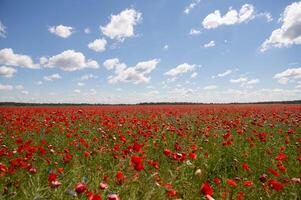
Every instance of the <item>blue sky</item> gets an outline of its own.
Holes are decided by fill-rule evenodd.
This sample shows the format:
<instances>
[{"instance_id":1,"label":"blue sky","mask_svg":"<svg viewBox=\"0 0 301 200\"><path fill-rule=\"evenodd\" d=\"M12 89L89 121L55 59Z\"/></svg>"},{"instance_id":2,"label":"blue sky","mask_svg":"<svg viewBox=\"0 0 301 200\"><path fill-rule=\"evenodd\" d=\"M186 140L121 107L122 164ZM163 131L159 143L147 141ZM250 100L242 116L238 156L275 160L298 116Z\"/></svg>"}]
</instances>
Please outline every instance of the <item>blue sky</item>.
<instances>
[{"instance_id":1,"label":"blue sky","mask_svg":"<svg viewBox=\"0 0 301 200\"><path fill-rule=\"evenodd\" d=\"M179 1L167 0L145 1L115 1L95 0L81 1L77 0L49 1L31 0L27 1L7 0L0 0L0 101L33 102L126 103L169 101L215 102L242 102L301 99L301 2L295 1L252 0L248 1L230 0L225 1L209 0L183 0Z\"/></svg>"}]
</instances>

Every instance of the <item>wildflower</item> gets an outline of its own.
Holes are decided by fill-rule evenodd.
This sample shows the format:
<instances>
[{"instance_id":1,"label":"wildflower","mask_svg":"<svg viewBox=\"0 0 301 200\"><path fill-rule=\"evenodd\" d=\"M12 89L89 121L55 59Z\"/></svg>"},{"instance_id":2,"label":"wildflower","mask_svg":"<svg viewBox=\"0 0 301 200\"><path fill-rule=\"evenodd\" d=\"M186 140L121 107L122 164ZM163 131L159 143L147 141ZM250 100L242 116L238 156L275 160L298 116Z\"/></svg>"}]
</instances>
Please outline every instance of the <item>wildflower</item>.
<instances>
[{"instance_id":1,"label":"wildflower","mask_svg":"<svg viewBox=\"0 0 301 200\"><path fill-rule=\"evenodd\" d=\"M119 196L118 195L113 193L114 194L109 194L108 199L111 200L120 200Z\"/></svg>"},{"instance_id":2,"label":"wildflower","mask_svg":"<svg viewBox=\"0 0 301 200\"><path fill-rule=\"evenodd\" d=\"M107 183L103 182L102 181L99 185L99 188L103 190L107 189L108 187Z\"/></svg>"},{"instance_id":3,"label":"wildflower","mask_svg":"<svg viewBox=\"0 0 301 200\"><path fill-rule=\"evenodd\" d=\"M250 168L247 163L243 163L242 166L242 168L246 171L250 171Z\"/></svg>"},{"instance_id":4,"label":"wildflower","mask_svg":"<svg viewBox=\"0 0 301 200\"><path fill-rule=\"evenodd\" d=\"M202 194L206 195L204 196L208 195L212 196L213 194L213 190L208 182L206 182L201 185L201 190Z\"/></svg>"},{"instance_id":5,"label":"wildflower","mask_svg":"<svg viewBox=\"0 0 301 200\"><path fill-rule=\"evenodd\" d=\"M177 195L177 191L173 189L169 189L168 191L167 189L167 194L169 197L173 197Z\"/></svg>"},{"instance_id":6,"label":"wildflower","mask_svg":"<svg viewBox=\"0 0 301 200\"><path fill-rule=\"evenodd\" d=\"M226 183L230 186L235 187L237 186L237 184L234 180L230 179L227 179Z\"/></svg>"},{"instance_id":7,"label":"wildflower","mask_svg":"<svg viewBox=\"0 0 301 200\"><path fill-rule=\"evenodd\" d=\"M282 190L284 186L283 185L283 184L275 180L269 180L268 182L272 189L276 190L279 191L277 190Z\"/></svg>"},{"instance_id":8,"label":"wildflower","mask_svg":"<svg viewBox=\"0 0 301 200\"><path fill-rule=\"evenodd\" d=\"M75 191L78 193L82 193L86 191L87 187L84 183L78 183L76 186Z\"/></svg>"},{"instance_id":9,"label":"wildflower","mask_svg":"<svg viewBox=\"0 0 301 200\"><path fill-rule=\"evenodd\" d=\"M244 186L249 187L253 186L253 182L251 181L245 181L244 184Z\"/></svg>"}]
</instances>

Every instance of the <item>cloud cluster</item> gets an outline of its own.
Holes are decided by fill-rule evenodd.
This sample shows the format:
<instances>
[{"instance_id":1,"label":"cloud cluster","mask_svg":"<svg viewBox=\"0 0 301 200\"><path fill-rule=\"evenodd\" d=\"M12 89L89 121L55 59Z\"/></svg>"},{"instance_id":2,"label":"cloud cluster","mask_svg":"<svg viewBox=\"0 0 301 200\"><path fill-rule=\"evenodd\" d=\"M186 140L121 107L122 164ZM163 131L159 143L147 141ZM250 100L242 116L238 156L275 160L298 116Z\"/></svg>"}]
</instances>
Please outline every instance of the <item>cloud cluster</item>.
<instances>
[{"instance_id":1,"label":"cloud cluster","mask_svg":"<svg viewBox=\"0 0 301 200\"><path fill-rule=\"evenodd\" d=\"M9 78L13 77L14 73L18 72L17 71L16 69L10 67L2 66L0 68L0 76L7 78Z\"/></svg>"},{"instance_id":2,"label":"cloud cluster","mask_svg":"<svg viewBox=\"0 0 301 200\"><path fill-rule=\"evenodd\" d=\"M148 74L155 69L157 65L160 61L159 59L154 59L137 63L135 66L131 67L127 67L124 63L120 63L119 59L115 58L114 59L110 59L105 61L103 64L108 70L113 70L114 68L114 75L108 77L108 81L111 85L112 84L119 82L125 82L137 84L144 83L149 83L149 82L151 78Z\"/></svg>"},{"instance_id":3,"label":"cloud cluster","mask_svg":"<svg viewBox=\"0 0 301 200\"><path fill-rule=\"evenodd\" d=\"M103 34L112 39L117 39L122 41L126 38L135 36L134 30L134 26L141 22L142 18L142 14L134 9L125 9L118 14L116 15L111 15L110 22L105 26L100 26L100 28Z\"/></svg>"},{"instance_id":4,"label":"cloud cluster","mask_svg":"<svg viewBox=\"0 0 301 200\"><path fill-rule=\"evenodd\" d=\"M105 51L107 43L107 41L103 38L101 39L97 39L90 43L88 45L89 48L97 52L101 52Z\"/></svg>"},{"instance_id":5,"label":"cloud cluster","mask_svg":"<svg viewBox=\"0 0 301 200\"><path fill-rule=\"evenodd\" d=\"M73 34L74 32L74 28L69 26L59 25L57 26L52 26L48 28L50 29L48 29L50 33L52 33L58 36L63 38L67 38Z\"/></svg>"},{"instance_id":6,"label":"cloud cluster","mask_svg":"<svg viewBox=\"0 0 301 200\"><path fill-rule=\"evenodd\" d=\"M255 9L253 5L249 4L244 4L240 9L239 11L234 9L230 7L227 13L223 16L221 16L220 10L216 10L212 13L205 17L202 23L203 27L206 29L213 29L223 25L232 25L250 21L250 20L254 18L254 11Z\"/></svg>"},{"instance_id":7,"label":"cloud cluster","mask_svg":"<svg viewBox=\"0 0 301 200\"><path fill-rule=\"evenodd\" d=\"M194 7L199 4L201 0L192 0L192 2L188 5L185 7L184 12L185 14L189 14Z\"/></svg>"},{"instance_id":8,"label":"cloud cluster","mask_svg":"<svg viewBox=\"0 0 301 200\"><path fill-rule=\"evenodd\" d=\"M250 79L247 77L241 76L243 77L240 77L236 79L230 79L230 83L236 83L240 84L241 87L247 86L250 87L252 87L250 86L256 84L260 82L259 79Z\"/></svg>"},{"instance_id":9,"label":"cloud cluster","mask_svg":"<svg viewBox=\"0 0 301 200\"><path fill-rule=\"evenodd\" d=\"M261 46L261 51L263 52L273 47L281 48L282 47L286 47L290 46L294 44L301 44L301 0L300 2L296 2L291 4L286 7L284 11L280 20L282 22L282 26L272 32L269 38L265 40Z\"/></svg>"},{"instance_id":10,"label":"cloud cluster","mask_svg":"<svg viewBox=\"0 0 301 200\"><path fill-rule=\"evenodd\" d=\"M85 56L80 52L77 52L73 50L67 50L57 55L55 55L46 60L45 65L47 67L54 68L52 67L57 67L65 71L73 71L80 70L86 68L94 68L94 69L99 67L98 63L94 60L86 60Z\"/></svg>"},{"instance_id":11,"label":"cloud cluster","mask_svg":"<svg viewBox=\"0 0 301 200\"><path fill-rule=\"evenodd\" d=\"M8 66L22 67L26 68L35 69L39 68L39 65L34 63L31 57L27 55L17 54L15 54L13 50L10 48L5 48L0 50L0 64Z\"/></svg>"},{"instance_id":12,"label":"cloud cluster","mask_svg":"<svg viewBox=\"0 0 301 200\"><path fill-rule=\"evenodd\" d=\"M185 63L178 65L177 67L173 68L163 74L174 77L180 74L191 72L195 70L196 66L195 64L189 65L191 64Z\"/></svg>"},{"instance_id":13,"label":"cloud cluster","mask_svg":"<svg viewBox=\"0 0 301 200\"><path fill-rule=\"evenodd\" d=\"M273 78L278 79L278 82L282 84L287 84L290 80L297 79L301 79L301 67L297 68L290 68L285 70L285 71L275 74Z\"/></svg>"},{"instance_id":14,"label":"cloud cluster","mask_svg":"<svg viewBox=\"0 0 301 200\"><path fill-rule=\"evenodd\" d=\"M63 78L57 73L47 76L45 76L42 78L46 81L51 81Z\"/></svg>"}]
</instances>

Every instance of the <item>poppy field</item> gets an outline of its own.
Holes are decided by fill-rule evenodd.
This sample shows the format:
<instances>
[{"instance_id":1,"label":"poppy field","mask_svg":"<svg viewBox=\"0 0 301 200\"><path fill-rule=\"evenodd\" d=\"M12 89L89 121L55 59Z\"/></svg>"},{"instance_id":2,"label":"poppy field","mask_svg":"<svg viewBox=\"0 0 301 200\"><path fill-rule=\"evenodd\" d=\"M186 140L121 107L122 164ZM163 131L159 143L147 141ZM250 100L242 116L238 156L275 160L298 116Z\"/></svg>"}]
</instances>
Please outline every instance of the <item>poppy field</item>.
<instances>
[{"instance_id":1,"label":"poppy field","mask_svg":"<svg viewBox=\"0 0 301 200\"><path fill-rule=\"evenodd\" d=\"M152 200L173 199L191 200L202 199L233 199L237 200L248 199L301 199L301 105L250 105L194 105L110 106L0 107L0 199L21 199L44 200L48 199L129 200L148 199Z\"/></svg>"}]
</instances>

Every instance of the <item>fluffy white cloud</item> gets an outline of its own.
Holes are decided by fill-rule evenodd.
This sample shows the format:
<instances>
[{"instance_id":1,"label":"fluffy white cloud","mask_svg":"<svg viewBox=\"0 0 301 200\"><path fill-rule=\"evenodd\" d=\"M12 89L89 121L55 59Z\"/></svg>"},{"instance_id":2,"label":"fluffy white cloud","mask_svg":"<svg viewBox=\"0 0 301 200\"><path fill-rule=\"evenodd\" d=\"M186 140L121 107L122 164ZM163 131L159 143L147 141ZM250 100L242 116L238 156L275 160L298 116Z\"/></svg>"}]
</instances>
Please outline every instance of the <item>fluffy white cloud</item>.
<instances>
[{"instance_id":1,"label":"fluffy white cloud","mask_svg":"<svg viewBox=\"0 0 301 200\"><path fill-rule=\"evenodd\" d=\"M246 77L241 77L237 79L230 79L230 82L233 83L240 83L240 86L243 87L245 86L251 88L254 86L251 86L260 82L259 79L250 79Z\"/></svg>"},{"instance_id":2,"label":"fluffy white cloud","mask_svg":"<svg viewBox=\"0 0 301 200\"><path fill-rule=\"evenodd\" d=\"M22 90L21 93L25 95L28 95L30 93L26 90Z\"/></svg>"},{"instance_id":3,"label":"fluffy white cloud","mask_svg":"<svg viewBox=\"0 0 301 200\"><path fill-rule=\"evenodd\" d=\"M268 39L266 39L262 45L260 50L263 52L271 48L272 47L278 47L276 48L286 47L290 46L294 44L301 44L301 0L300 2L296 2L291 4L286 7L284 11L280 20L282 22L282 26L279 28L273 31Z\"/></svg>"},{"instance_id":4,"label":"fluffy white cloud","mask_svg":"<svg viewBox=\"0 0 301 200\"><path fill-rule=\"evenodd\" d=\"M208 42L210 43L204 44L204 48L208 48L216 46L215 45L215 41L211 40L213 41Z\"/></svg>"},{"instance_id":5,"label":"fluffy white cloud","mask_svg":"<svg viewBox=\"0 0 301 200\"><path fill-rule=\"evenodd\" d=\"M229 8L228 12L223 16L221 16L220 10L216 10L212 13L205 17L202 23L203 27L206 29L211 29L216 28L222 25L232 25L244 22L248 22L250 20L254 18L254 11L255 9L253 5L249 4L244 4L239 11L232 8Z\"/></svg>"},{"instance_id":6,"label":"fluffy white cloud","mask_svg":"<svg viewBox=\"0 0 301 200\"><path fill-rule=\"evenodd\" d=\"M164 45L163 49L166 50L170 49L169 48L169 46L168 45Z\"/></svg>"},{"instance_id":7,"label":"fluffy white cloud","mask_svg":"<svg viewBox=\"0 0 301 200\"><path fill-rule=\"evenodd\" d=\"M0 37L1 37L5 38L6 36L6 28L2 22L0 20Z\"/></svg>"},{"instance_id":8,"label":"fluffy white cloud","mask_svg":"<svg viewBox=\"0 0 301 200\"><path fill-rule=\"evenodd\" d=\"M180 74L181 74L194 71L196 66L197 65L192 64L192 65L185 63L178 65L177 67L173 68L166 72L165 71L165 75L172 76L174 77Z\"/></svg>"},{"instance_id":9,"label":"fluffy white cloud","mask_svg":"<svg viewBox=\"0 0 301 200\"><path fill-rule=\"evenodd\" d=\"M76 89L75 88L74 93L80 93L82 92L78 89Z\"/></svg>"},{"instance_id":10,"label":"fluffy white cloud","mask_svg":"<svg viewBox=\"0 0 301 200\"><path fill-rule=\"evenodd\" d=\"M80 86L84 86L85 84L86 83L78 82L77 85Z\"/></svg>"},{"instance_id":11,"label":"fluffy white cloud","mask_svg":"<svg viewBox=\"0 0 301 200\"><path fill-rule=\"evenodd\" d=\"M137 63L135 66L131 67L127 67L124 63L120 63L119 60L116 64L117 59L113 61L115 62L111 62L111 65L107 65L108 70L109 69L115 69L114 73L116 74L113 76L108 76L108 81L111 85L112 84L119 82L127 82L136 84L145 83L149 83L151 77L147 75L153 70L155 69L157 65L160 61L159 59L153 59L151 60Z\"/></svg>"},{"instance_id":12,"label":"fluffy white cloud","mask_svg":"<svg viewBox=\"0 0 301 200\"><path fill-rule=\"evenodd\" d=\"M249 80L245 77L241 77L237 79L230 79L230 82L233 83L241 83L246 82Z\"/></svg>"},{"instance_id":13,"label":"fluffy white cloud","mask_svg":"<svg viewBox=\"0 0 301 200\"><path fill-rule=\"evenodd\" d=\"M0 91L10 91L14 88L13 87L12 85L6 85L0 84Z\"/></svg>"},{"instance_id":14,"label":"fluffy white cloud","mask_svg":"<svg viewBox=\"0 0 301 200\"><path fill-rule=\"evenodd\" d=\"M109 70L113 69L116 65L120 64L119 59L117 58L113 58L111 59L107 59L107 60L103 62L103 66L107 69Z\"/></svg>"},{"instance_id":15,"label":"fluffy white cloud","mask_svg":"<svg viewBox=\"0 0 301 200\"><path fill-rule=\"evenodd\" d=\"M85 56L80 52L77 52L73 50L67 50L57 55L50 57L47 62L45 66L48 67L52 68L53 67L57 67L65 71L73 71L80 70L86 68L97 68L99 67L98 63L94 60L86 60Z\"/></svg>"},{"instance_id":16,"label":"fluffy white cloud","mask_svg":"<svg viewBox=\"0 0 301 200\"><path fill-rule=\"evenodd\" d=\"M30 56L18 54L15 54L13 50L10 48L5 48L0 50L0 64L6 65L9 66L15 66L34 69L40 68L38 64L34 64L33 61Z\"/></svg>"},{"instance_id":17,"label":"fluffy white cloud","mask_svg":"<svg viewBox=\"0 0 301 200\"><path fill-rule=\"evenodd\" d=\"M275 74L273 78L278 79L278 82L282 84L287 84L290 80L297 79L301 79L301 67L297 68L290 68L285 70L285 71Z\"/></svg>"},{"instance_id":18,"label":"fluffy white cloud","mask_svg":"<svg viewBox=\"0 0 301 200\"><path fill-rule=\"evenodd\" d=\"M97 39L90 43L88 45L89 48L97 52L101 52L105 51L107 42L104 38L100 39Z\"/></svg>"},{"instance_id":19,"label":"fluffy white cloud","mask_svg":"<svg viewBox=\"0 0 301 200\"><path fill-rule=\"evenodd\" d=\"M79 80L84 81L91 79L95 79L98 78L98 77L90 73L89 74L85 74L80 77Z\"/></svg>"},{"instance_id":20,"label":"fluffy white cloud","mask_svg":"<svg viewBox=\"0 0 301 200\"><path fill-rule=\"evenodd\" d=\"M52 26L48 28L50 29L48 29L50 33L52 33L60 37L64 38L68 38L72 34L74 33L74 29L72 27L61 25L57 25L59 26Z\"/></svg>"},{"instance_id":21,"label":"fluffy white cloud","mask_svg":"<svg viewBox=\"0 0 301 200\"><path fill-rule=\"evenodd\" d=\"M225 72L217 74L217 75L212 76L212 78L220 77L224 77L232 73L232 70L229 69L225 71Z\"/></svg>"},{"instance_id":22,"label":"fluffy white cloud","mask_svg":"<svg viewBox=\"0 0 301 200\"><path fill-rule=\"evenodd\" d=\"M189 35L197 35L201 34L201 31L196 29L194 29L192 28L189 33Z\"/></svg>"},{"instance_id":23,"label":"fluffy white cloud","mask_svg":"<svg viewBox=\"0 0 301 200\"><path fill-rule=\"evenodd\" d=\"M206 86L202 89L207 90L213 90L219 88L215 85L209 85L207 86Z\"/></svg>"},{"instance_id":24,"label":"fluffy white cloud","mask_svg":"<svg viewBox=\"0 0 301 200\"><path fill-rule=\"evenodd\" d=\"M4 66L1 66L0 69L0 76L7 78L11 78L14 74L15 72L16 74L17 70L13 68Z\"/></svg>"},{"instance_id":25,"label":"fluffy white cloud","mask_svg":"<svg viewBox=\"0 0 301 200\"><path fill-rule=\"evenodd\" d=\"M63 78L57 73L47 76L45 76L42 78L46 81L51 81Z\"/></svg>"},{"instance_id":26,"label":"fluffy white cloud","mask_svg":"<svg viewBox=\"0 0 301 200\"><path fill-rule=\"evenodd\" d=\"M194 7L201 2L199 1L201 0L192 0L192 2L188 5L185 7L184 12L185 14L189 14Z\"/></svg>"},{"instance_id":27,"label":"fluffy white cloud","mask_svg":"<svg viewBox=\"0 0 301 200\"><path fill-rule=\"evenodd\" d=\"M134 26L141 22L142 18L142 14L134 9L126 9L116 15L111 15L110 22L105 26L100 26L102 33L112 39L124 40L124 39L128 37L132 37L135 35L134 30Z\"/></svg>"}]
</instances>

